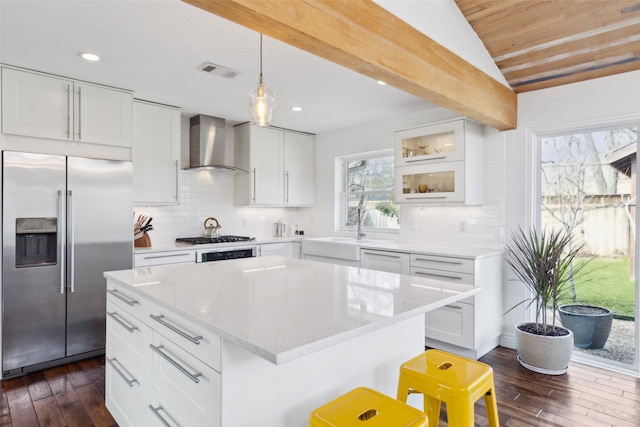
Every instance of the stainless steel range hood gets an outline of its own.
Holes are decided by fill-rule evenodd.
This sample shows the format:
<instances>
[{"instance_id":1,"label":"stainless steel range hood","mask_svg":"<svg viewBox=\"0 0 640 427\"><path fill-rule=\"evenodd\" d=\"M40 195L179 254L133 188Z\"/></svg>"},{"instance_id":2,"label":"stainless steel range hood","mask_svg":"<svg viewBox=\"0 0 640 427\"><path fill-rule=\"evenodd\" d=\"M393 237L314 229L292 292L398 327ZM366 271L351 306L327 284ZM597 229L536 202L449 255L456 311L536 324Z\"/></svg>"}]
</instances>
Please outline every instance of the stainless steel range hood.
<instances>
[{"instance_id":1,"label":"stainless steel range hood","mask_svg":"<svg viewBox=\"0 0 640 427\"><path fill-rule=\"evenodd\" d=\"M232 160L226 159L227 155L225 136L225 119L203 115L197 115L190 118L190 170L205 170L248 173L247 172L234 166Z\"/></svg>"}]
</instances>

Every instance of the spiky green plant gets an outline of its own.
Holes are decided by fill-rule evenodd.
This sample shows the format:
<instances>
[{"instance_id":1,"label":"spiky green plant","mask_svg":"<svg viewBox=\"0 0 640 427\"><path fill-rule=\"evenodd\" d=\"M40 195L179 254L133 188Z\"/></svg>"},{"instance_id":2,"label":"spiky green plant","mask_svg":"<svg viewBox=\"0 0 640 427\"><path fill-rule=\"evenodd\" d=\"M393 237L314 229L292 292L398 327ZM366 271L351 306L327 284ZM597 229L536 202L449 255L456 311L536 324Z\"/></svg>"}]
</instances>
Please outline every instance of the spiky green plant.
<instances>
[{"instance_id":1,"label":"spiky green plant","mask_svg":"<svg viewBox=\"0 0 640 427\"><path fill-rule=\"evenodd\" d=\"M512 307L509 311L524 303L528 303L527 307L535 304L536 321L535 332L540 335L557 335L556 320L560 304L565 297L568 287L573 279L577 277L587 263L572 263L582 249L584 245L574 245L571 235L561 230L557 231L550 231L542 230L539 234L534 227L528 233L520 228L512 236L511 242L506 246L505 259L516 275L532 293L532 297L521 302ZM547 308L551 308L552 318L550 323L547 318Z\"/></svg>"}]
</instances>

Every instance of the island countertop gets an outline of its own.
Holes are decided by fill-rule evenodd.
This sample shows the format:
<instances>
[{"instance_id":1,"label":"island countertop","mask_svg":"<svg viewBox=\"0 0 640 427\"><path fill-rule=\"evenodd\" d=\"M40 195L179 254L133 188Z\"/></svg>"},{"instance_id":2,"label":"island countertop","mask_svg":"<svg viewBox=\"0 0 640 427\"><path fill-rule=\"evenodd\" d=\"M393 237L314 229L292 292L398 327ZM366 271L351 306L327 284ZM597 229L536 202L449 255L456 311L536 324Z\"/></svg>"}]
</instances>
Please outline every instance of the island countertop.
<instances>
[{"instance_id":1,"label":"island countertop","mask_svg":"<svg viewBox=\"0 0 640 427\"><path fill-rule=\"evenodd\" d=\"M468 297L480 291L480 287L405 275L283 257L271 256L205 263L161 266L109 272L104 273L106 278L195 323L229 341L275 364L281 364Z\"/></svg>"}]
</instances>

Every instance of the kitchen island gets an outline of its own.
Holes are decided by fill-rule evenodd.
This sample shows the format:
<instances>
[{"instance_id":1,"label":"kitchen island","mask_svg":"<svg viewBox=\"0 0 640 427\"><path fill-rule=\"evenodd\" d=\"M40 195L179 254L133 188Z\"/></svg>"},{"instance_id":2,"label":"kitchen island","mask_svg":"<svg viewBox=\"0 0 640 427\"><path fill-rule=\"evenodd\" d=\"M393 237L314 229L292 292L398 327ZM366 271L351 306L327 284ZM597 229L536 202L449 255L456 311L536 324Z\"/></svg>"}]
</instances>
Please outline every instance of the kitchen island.
<instances>
[{"instance_id":1,"label":"kitchen island","mask_svg":"<svg viewBox=\"0 0 640 427\"><path fill-rule=\"evenodd\" d=\"M276 426L305 426L312 410L356 386L368 386L390 395L395 394L399 364L424 351L424 313L480 292L478 287L358 268L280 257L261 257L210 263L152 267L106 273L108 294L106 405L120 426L153 425L160 417L169 425L199 425L237 427L261 425Z\"/></svg>"}]
</instances>

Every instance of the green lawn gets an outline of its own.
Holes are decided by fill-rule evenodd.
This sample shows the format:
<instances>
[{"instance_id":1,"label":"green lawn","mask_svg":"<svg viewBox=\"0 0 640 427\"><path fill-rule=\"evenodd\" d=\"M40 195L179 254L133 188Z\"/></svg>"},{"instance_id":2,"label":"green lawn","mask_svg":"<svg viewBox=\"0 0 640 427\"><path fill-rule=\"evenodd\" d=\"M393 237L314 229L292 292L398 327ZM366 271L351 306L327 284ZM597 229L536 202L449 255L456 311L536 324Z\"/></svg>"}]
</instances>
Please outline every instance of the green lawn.
<instances>
[{"instance_id":1,"label":"green lawn","mask_svg":"<svg viewBox=\"0 0 640 427\"><path fill-rule=\"evenodd\" d=\"M635 293L635 282L629 279L629 262L628 258L609 259L605 258L599 258L591 260L583 271L579 273L580 277L576 281L577 302L609 308L616 315L634 317Z\"/></svg>"}]
</instances>

